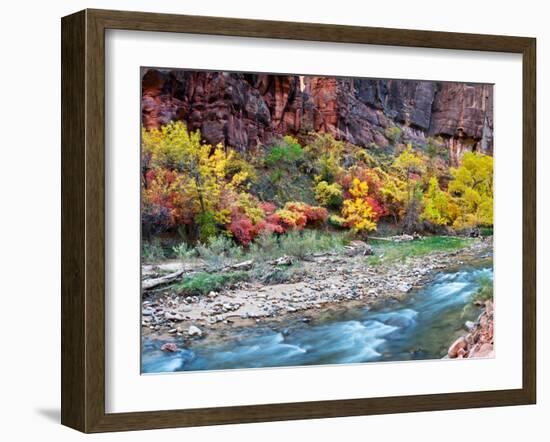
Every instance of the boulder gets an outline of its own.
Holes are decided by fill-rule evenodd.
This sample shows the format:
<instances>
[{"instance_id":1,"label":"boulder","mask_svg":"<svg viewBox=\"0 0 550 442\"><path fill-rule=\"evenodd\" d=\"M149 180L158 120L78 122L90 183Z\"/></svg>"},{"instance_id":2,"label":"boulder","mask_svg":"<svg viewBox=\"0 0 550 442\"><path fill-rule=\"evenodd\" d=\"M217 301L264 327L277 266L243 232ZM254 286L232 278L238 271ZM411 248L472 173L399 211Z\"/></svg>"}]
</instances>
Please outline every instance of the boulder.
<instances>
[{"instance_id":1,"label":"boulder","mask_svg":"<svg viewBox=\"0 0 550 442\"><path fill-rule=\"evenodd\" d=\"M202 330L197 327L198 326L192 325L191 325L188 330L188 335L190 336L194 336L201 337L202 335Z\"/></svg>"},{"instance_id":2,"label":"boulder","mask_svg":"<svg viewBox=\"0 0 550 442\"><path fill-rule=\"evenodd\" d=\"M448 356L451 358L456 358L460 355L458 354L460 353L464 354L459 350L467 350L468 343L467 343L466 337L462 336L454 341L453 344L449 347L448 352Z\"/></svg>"},{"instance_id":3,"label":"boulder","mask_svg":"<svg viewBox=\"0 0 550 442\"><path fill-rule=\"evenodd\" d=\"M165 352L177 352L178 350L178 348L176 344L174 343L166 343L161 346L161 350Z\"/></svg>"},{"instance_id":4,"label":"boulder","mask_svg":"<svg viewBox=\"0 0 550 442\"><path fill-rule=\"evenodd\" d=\"M399 285L398 283L397 290L398 290L403 293L408 293L412 288L413 287L409 284L405 283L400 283Z\"/></svg>"}]
</instances>

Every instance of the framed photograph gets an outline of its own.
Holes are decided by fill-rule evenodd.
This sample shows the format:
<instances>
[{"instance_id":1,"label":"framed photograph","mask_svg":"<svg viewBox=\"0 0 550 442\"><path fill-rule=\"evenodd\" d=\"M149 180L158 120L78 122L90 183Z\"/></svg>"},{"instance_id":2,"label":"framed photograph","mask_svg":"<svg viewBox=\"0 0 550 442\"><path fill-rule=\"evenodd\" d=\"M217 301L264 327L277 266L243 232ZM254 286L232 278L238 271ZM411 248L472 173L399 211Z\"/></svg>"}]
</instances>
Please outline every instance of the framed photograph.
<instances>
[{"instance_id":1,"label":"framed photograph","mask_svg":"<svg viewBox=\"0 0 550 442\"><path fill-rule=\"evenodd\" d=\"M87 10L62 18L62 423L84 433L528 404L536 401L535 300L536 275L535 38L95 10Z\"/></svg>"}]
</instances>

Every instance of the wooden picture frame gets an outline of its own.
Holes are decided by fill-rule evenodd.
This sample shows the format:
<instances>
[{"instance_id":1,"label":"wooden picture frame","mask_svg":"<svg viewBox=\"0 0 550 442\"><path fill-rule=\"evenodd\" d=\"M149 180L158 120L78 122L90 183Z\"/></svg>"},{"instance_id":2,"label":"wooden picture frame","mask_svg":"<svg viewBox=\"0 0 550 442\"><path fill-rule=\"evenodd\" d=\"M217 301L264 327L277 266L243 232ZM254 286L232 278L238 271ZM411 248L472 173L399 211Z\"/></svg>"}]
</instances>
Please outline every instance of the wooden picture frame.
<instances>
[{"instance_id":1,"label":"wooden picture frame","mask_svg":"<svg viewBox=\"0 0 550 442\"><path fill-rule=\"evenodd\" d=\"M532 38L332 25L98 10L84 10L62 19L62 404L61 420L63 424L84 432L98 432L316 418L529 404L536 401L536 73L536 40ZM503 52L521 54L523 61L523 315L523 385L519 389L275 404L108 414L105 410L105 136L105 33L107 29L150 31L382 45L410 47Z\"/></svg>"}]
</instances>

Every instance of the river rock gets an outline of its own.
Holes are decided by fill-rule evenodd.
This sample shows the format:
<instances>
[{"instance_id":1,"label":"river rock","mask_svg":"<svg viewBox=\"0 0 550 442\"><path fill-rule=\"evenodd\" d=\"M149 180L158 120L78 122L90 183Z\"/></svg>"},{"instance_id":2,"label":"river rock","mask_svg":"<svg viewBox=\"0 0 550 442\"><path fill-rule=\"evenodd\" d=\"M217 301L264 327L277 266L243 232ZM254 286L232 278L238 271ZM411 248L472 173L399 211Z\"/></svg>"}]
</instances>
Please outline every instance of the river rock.
<instances>
[{"instance_id":1,"label":"river rock","mask_svg":"<svg viewBox=\"0 0 550 442\"><path fill-rule=\"evenodd\" d=\"M161 350L165 352L177 352L178 350L178 348L176 344L174 343L166 343L161 346Z\"/></svg>"},{"instance_id":2,"label":"river rock","mask_svg":"<svg viewBox=\"0 0 550 442\"><path fill-rule=\"evenodd\" d=\"M459 350L466 350L468 345L466 340L464 336L461 336L449 347L448 352L448 356L451 358L457 358L459 354Z\"/></svg>"},{"instance_id":3,"label":"river rock","mask_svg":"<svg viewBox=\"0 0 550 442\"><path fill-rule=\"evenodd\" d=\"M196 336L201 337L202 335L202 330L197 327L198 326L191 325L188 330L188 335L191 336Z\"/></svg>"},{"instance_id":4,"label":"river rock","mask_svg":"<svg viewBox=\"0 0 550 442\"><path fill-rule=\"evenodd\" d=\"M397 285L397 290L399 290L401 292L405 293L409 292L412 288L412 286L406 283L401 283Z\"/></svg>"},{"instance_id":5,"label":"river rock","mask_svg":"<svg viewBox=\"0 0 550 442\"><path fill-rule=\"evenodd\" d=\"M178 313L171 313L167 312L165 313L165 317L167 320L178 321L183 321L184 319L183 315Z\"/></svg>"},{"instance_id":6,"label":"river rock","mask_svg":"<svg viewBox=\"0 0 550 442\"><path fill-rule=\"evenodd\" d=\"M349 243L350 244L345 247L345 251L347 256L370 255L374 254L372 247L363 241L358 240L354 240Z\"/></svg>"},{"instance_id":7,"label":"river rock","mask_svg":"<svg viewBox=\"0 0 550 442\"><path fill-rule=\"evenodd\" d=\"M488 343L485 343L471 351L469 357L472 358L489 358L494 356L494 349L493 345Z\"/></svg>"},{"instance_id":8,"label":"river rock","mask_svg":"<svg viewBox=\"0 0 550 442\"><path fill-rule=\"evenodd\" d=\"M272 265L283 266L288 266L292 265L293 261L293 258L289 256L285 255L284 255L271 262Z\"/></svg>"}]
</instances>

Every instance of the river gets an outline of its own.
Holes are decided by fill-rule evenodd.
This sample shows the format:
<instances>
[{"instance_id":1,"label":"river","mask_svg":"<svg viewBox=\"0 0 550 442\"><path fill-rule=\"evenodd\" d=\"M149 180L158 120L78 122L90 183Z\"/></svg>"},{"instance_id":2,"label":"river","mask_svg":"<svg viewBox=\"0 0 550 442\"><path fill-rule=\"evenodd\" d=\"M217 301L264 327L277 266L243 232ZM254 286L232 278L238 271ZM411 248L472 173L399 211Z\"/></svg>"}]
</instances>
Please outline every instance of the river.
<instances>
[{"instance_id":1,"label":"river","mask_svg":"<svg viewBox=\"0 0 550 442\"><path fill-rule=\"evenodd\" d=\"M253 327L237 327L226 330L224 337L214 342L210 339L194 341L179 352L169 353L160 350L161 345L166 341L144 338L142 345L142 373L158 373L180 371L209 370L331 364L345 364L384 361L398 361L442 358L455 338L465 333L464 325L467 320L475 321L481 311L471 303L471 298L478 289L482 278L493 278L492 266L486 265L466 267L458 271L438 273L425 287L413 292L402 301L387 300L375 306L348 308L336 307L328 309L307 323L298 318L291 320L259 324Z\"/></svg>"}]
</instances>

